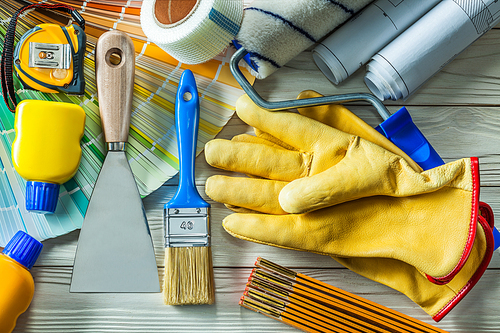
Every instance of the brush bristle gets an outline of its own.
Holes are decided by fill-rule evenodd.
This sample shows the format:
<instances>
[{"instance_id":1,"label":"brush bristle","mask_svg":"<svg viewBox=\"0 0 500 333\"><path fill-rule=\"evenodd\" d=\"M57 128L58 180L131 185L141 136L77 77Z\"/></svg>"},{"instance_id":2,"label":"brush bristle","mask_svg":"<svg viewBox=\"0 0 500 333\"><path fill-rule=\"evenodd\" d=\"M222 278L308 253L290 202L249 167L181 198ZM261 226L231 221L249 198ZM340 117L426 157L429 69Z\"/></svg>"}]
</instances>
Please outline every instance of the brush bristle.
<instances>
[{"instance_id":1,"label":"brush bristle","mask_svg":"<svg viewBox=\"0 0 500 333\"><path fill-rule=\"evenodd\" d=\"M167 247L165 250L165 271L163 289L164 303L167 305L209 304L213 304L215 300L214 280L211 247Z\"/></svg>"}]
</instances>

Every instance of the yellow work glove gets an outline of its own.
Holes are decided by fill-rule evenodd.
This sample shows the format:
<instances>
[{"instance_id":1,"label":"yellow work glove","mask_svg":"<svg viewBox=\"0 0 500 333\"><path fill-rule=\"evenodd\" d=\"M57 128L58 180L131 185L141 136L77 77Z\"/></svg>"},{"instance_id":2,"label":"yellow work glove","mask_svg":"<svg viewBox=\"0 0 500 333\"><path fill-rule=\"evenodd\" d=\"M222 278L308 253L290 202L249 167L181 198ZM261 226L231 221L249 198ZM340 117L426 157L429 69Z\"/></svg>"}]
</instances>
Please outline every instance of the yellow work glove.
<instances>
[{"instance_id":1,"label":"yellow work glove","mask_svg":"<svg viewBox=\"0 0 500 333\"><path fill-rule=\"evenodd\" d=\"M491 259L494 249L494 241L492 232L493 220L488 221L486 218L494 215L486 213L486 217L478 216L477 231L472 250L464 266L449 283L441 285L433 283L414 267L399 260L382 258L346 258L332 257L338 262L353 271L365 277L388 286L404 294L417 304L435 320L439 321L452 310L475 285L486 269ZM482 210L492 212L488 205L483 204Z\"/></svg>"},{"instance_id":2,"label":"yellow work glove","mask_svg":"<svg viewBox=\"0 0 500 333\"><path fill-rule=\"evenodd\" d=\"M288 145L285 149L270 147L264 144L232 143L216 139L206 146L212 153L210 162L215 166L252 174L265 178L290 182L281 190L279 198L280 205L287 213L301 213L326 207L364 197L380 195L399 197L405 197L432 192L445 187L451 188L456 187L471 191L469 160L463 160L451 163L422 173L414 171L407 161L395 154L355 135L351 135L297 114L288 112L270 112L257 108L246 95L237 101L237 112L246 123L274 137Z\"/></svg>"},{"instance_id":3,"label":"yellow work glove","mask_svg":"<svg viewBox=\"0 0 500 333\"><path fill-rule=\"evenodd\" d=\"M476 235L472 249L465 265L449 283L444 285L437 285L432 283L420 272L416 268L401 261L392 259L368 258L333 258L351 270L370 279L384 284L403 293L424 309L434 320L439 321L471 290L483 274L491 259L494 249L494 241L492 232L493 224L493 212L487 204L479 202L480 214L478 218ZM384 148L404 157L407 161L412 162L410 158L403 152L398 152L399 148L382 135L345 108L340 109L334 106L322 106L301 109L302 114L345 132L356 135L375 143ZM312 91L305 91L298 98L309 98L322 96ZM419 171L420 167L414 166L415 170Z\"/></svg>"},{"instance_id":4,"label":"yellow work glove","mask_svg":"<svg viewBox=\"0 0 500 333\"><path fill-rule=\"evenodd\" d=\"M447 282L460 271L470 254L476 229L477 207L477 191L473 191L474 162L469 159L458 161L436 169L432 172L422 173L416 164L397 148L385 150L374 144L299 115L285 112L271 113L258 108L245 96L236 103L239 117L256 128L257 137L245 135L235 137L231 142L215 140L206 145L206 156L209 163L220 168L247 173L261 178L244 178L212 177L207 181L206 192L215 200L223 202L236 211L254 211L268 214L234 214L223 220L226 230L237 237L271 245L349 258L353 260L366 258L396 262L412 267L422 279L420 271L432 275L431 280L440 283ZM321 204L337 204L331 207L308 213L286 215L277 199L282 191L291 181L305 177L311 179L315 175L350 160L355 166L338 168L343 173L343 177L334 176L342 186L336 186L335 199L321 197ZM330 106L329 114L351 113L340 106ZM359 176L359 170L374 171L375 180L368 175ZM379 143L378 133L372 129L376 134L366 139ZM304 211L310 210L308 206L300 204ZM357 184L361 180L373 185ZM357 117L358 123L368 127ZM406 181L401 172L409 176ZM372 154L367 158L362 152ZM396 154L406 157L407 162ZM377 194L397 195L392 197ZM362 163L369 163L364 169ZM437 211L440 215L436 222Z\"/></svg>"},{"instance_id":5,"label":"yellow work glove","mask_svg":"<svg viewBox=\"0 0 500 333\"><path fill-rule=\"evenodd\" d=\"M473 177L478 177L477 160L463 159L423 172L417 172L401 157L355 135L349 134L299 114L288 112L271 112L258 108L246 95L237 101L236 111L242 120L266 134L251 139L246 135L237 137L231 141L218 139L210 141L205 148L206 161L212 166L253 175L261 178L238 178L217 176L209 178L206 185L207 194L216 201L269 214L230 215L224 221L224 228L235 236L277 246L343 257L373 257L392 258L404 261L429 275L436 281L448 282L464 264L469 252L463 249L472 245L476 227L478 196L478 186ZM303 214L278 215L297 212Z\"/></svg>"}]
</instances>

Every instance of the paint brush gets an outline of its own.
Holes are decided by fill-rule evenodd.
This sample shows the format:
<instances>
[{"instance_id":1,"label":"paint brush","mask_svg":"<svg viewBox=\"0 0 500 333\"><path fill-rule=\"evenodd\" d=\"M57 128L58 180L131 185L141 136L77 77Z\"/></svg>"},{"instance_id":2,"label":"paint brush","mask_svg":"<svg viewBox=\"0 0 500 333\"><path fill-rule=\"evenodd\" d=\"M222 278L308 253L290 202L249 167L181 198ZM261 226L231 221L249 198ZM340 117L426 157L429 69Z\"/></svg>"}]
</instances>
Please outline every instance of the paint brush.
<instances>
[{"instance_id":1,"label":"paint brush","mask_svg":"<svg viewBox=\"0 0 500 333\"><path fill-rule=\"evenodd\" d=\"M205 201L198 192L195 185L195 173L194 169L198 129L200 113L198 93L194 76L190 70L185 70L181 76L176 96L175 117L180 168L179 175L179 186L174 196L164 207L165 257L165 271L163 289L164 302L168 305L203 304L212 304L215 298L214 289L214 282L209 227L209 216L210 204Z\"/></svg>"},{"instance_id":2,"label":"paint brush","mask_svg":"<svg viewBox=\"0 0 500 333\"><path fill-rule=\"evenodd\" d=\"M244 296L253 300L250 304L247 300L247 307L257 312L255 302L273 305L280 300L286 307L280 311L292 312L306 321L311 316L321 321L323 328L327 324L336 326L336 332L347 327L349 332L446 332L440 329L411 317L315 279L258 257L256 265L250 276ZM262 294L272 297L275 301L264 301ZM334 320L333 324L327 320ZM281 313L279 318L283 321Z\"/></svg>"}]
</instances>

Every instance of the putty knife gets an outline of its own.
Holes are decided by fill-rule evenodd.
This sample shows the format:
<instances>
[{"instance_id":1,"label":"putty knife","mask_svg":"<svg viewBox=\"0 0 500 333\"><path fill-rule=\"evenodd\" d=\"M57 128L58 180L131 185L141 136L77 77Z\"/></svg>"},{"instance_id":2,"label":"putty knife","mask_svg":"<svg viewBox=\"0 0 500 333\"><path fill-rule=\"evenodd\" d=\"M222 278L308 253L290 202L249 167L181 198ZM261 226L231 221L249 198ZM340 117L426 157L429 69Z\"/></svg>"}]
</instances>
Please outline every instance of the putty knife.
<instances>
[{"instance_id":1,"label":"putty knife","mask_svg":"<svg viewBox=\"0 0 500 333\"><path fill-rule=\"evenodd\" d=\"M108 150L104 163L94 188L80 233L74 264L70 292L160 292L159 279L152 241L141 198L125 153L125 148L129 132L134 79L135 59L133 41L124 33L116 30L106 32L98 39L95 56L97 89L102 126Z\"/></svg>"}]
</instances>

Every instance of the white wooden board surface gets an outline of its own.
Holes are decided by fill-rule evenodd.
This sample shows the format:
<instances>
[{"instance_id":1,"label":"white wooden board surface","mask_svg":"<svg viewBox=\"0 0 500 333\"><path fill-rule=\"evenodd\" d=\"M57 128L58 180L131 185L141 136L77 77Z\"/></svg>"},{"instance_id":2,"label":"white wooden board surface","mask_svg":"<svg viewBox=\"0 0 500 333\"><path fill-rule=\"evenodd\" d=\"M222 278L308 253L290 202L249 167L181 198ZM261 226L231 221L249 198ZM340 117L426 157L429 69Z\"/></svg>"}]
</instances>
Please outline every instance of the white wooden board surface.
<instances>
[{"instance_id":1,"label":"white wooden board surface","mask_svg":"<svg viewBox=\"0 0 500 333\"><path fill-rule=\"evenodd\" d=\"M222 229L221 220L230 212L222 204L212 202L212 219L213 252L216 281L216 304L212 306L192 306L176 307L163 305L161 294L72 294L68 292L78 235L78 231L44 242L44 250L33 271L36 283L35 297L28 311L20 317L15 332L192 332L293 332L297 330L241 307L238 303L254 261L259 256L296 269L331 284L452 332L500 332L500 257L497 251L484 276L472 291L450 314L437 324L416 305L403 295L388 288L359 276L339 266L329 257L260 245L233 238ZM444 159L448 161L468 156L478 156L480 160L481 180L481 200L489 203L500 219L500 64L500 30L496 29L489 32L447 66L407 100L386 103L392 113L403 105L407 106L416 124ZM295 98L301 90L312 89L324 94L334 94L350 92L369 92L362 81L363 71L359 71L340 86L333 86L315 67L310 52L306 51L270 77L254 84L263 97L274 100ZM177 179L174 178L144 200L154 242L159 270L159 278L163 277L162 206L174 193ZM202 194L206 177L221 172L208 166L202 153L197 159L197 183ZM349 107L372 126L382 121L371 106L357 104ZM218 136L230 139L233 135L252 131L235 116Z\"/></svg>"}]
</instances>

